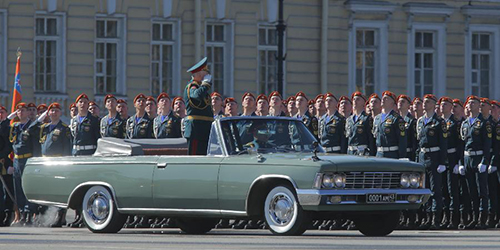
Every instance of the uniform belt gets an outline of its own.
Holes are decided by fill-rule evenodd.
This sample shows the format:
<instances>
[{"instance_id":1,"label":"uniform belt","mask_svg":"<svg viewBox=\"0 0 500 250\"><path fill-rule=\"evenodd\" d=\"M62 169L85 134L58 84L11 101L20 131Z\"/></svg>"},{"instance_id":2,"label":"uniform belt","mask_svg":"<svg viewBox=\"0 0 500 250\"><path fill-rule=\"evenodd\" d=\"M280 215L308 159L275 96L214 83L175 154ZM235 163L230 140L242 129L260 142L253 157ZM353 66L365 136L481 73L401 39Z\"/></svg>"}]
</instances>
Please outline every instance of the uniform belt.
<instances>
[{"instance_id":1,"label":"uniform belt","mask_svg":"<svg viewBox=\"0 0 500 250\"><path fill-rule=\"evenodd\" d=\"M483 155L483 151L481 150L477 150L479 151L464 151L464 155L467 156L478 156Z\"/></svg>"},{"instance_id":2,"label":"uniform belt","mask_svg":"<svg viewBox=\"0 0 500 250\"><path fill-rule=\"evenodd\" d=\"M210 121L210 122L214 121L214 118L212 117L203 116L195 115L189 115L191 116L187 116L186 119L191 120L197 120Z\"/></svg>"},{"instance_id":3,"label":"uniform belt","mask_svg":"<svg viewBox=\"0 0 500 250\"><path fill-rule=\"evenodd\" d=\"M369 146L365 145L359 145L355 146L348 146L348 148L350 151L354 151L356 150L360 151L364 150Z\"/></svg>"},{"instance_id":4,"label":"uniform belt","mask_svg":"<svg viewBox=\"0 0 500 250\"><path fill-rule=\"evenodd\" d=\"M95 145L74 145L73 148L75 150L90 150L95 149L98 147Z\"/></svg>"},{"instance_id":5,"label":"uniform belt","mask_svg":"<svg viewBox=\"0 0 500 250\"><path fill-rule=\"evenodd\" d=\"M388 152L395 151L399 150L399 147L397 146L393 146L389 147L379 147L378 146L377 151L382 152Z\"/></svg>"},{"instance_id":6,"label":"uniform belt","mask_svg":"<svg viewBox=\"0 0 500 250\"><path fill-rule=\"evenodd\" d=\"M407 148L406 151L408 153L412 152L412 148Z\"/></svg>"},{"instance_id":7,"label":"uniform belt","mask_svg":"<svg viewBox=\"0 0 500 250\"><path fill-rule=\"evenodd\" d=\"M457 152L456 148L451 148L447 150L447 153L451 154Z\"/></svg>"},{"instance_id":8,"label":"uniform belt","mask_svg":"<svg viewBox=\"0 0 500 250\"><path fill-rule=\"evenodd\" d=\"M432 147L430 148L421 148L420 152L421 151L423 153L429 153L436 152L440 151L440 147Z\"/></svg>"},{"instance_id":9,"label":"uniform belt","mask_svg":"<svg viewBox=\"0 0 500 250\"><path fill-rule=\"evenodd\" d=\"M22 159L29 158L33 156L32 153L28 153L26 154L19 155L15 154L14 157L16 159Z\"/></svg>"},{"instance_id":10,"label":"uniform belt","mask_svg":"<svg viewBox=\"0 0 500 250\"><path fill-rule=\"evenodd\" d=\"M333 147L325 147L325 149L327 152L331 152L340 151L341 149L341 147L339 146L335 146Z\"/></svg>"}]
</instances>

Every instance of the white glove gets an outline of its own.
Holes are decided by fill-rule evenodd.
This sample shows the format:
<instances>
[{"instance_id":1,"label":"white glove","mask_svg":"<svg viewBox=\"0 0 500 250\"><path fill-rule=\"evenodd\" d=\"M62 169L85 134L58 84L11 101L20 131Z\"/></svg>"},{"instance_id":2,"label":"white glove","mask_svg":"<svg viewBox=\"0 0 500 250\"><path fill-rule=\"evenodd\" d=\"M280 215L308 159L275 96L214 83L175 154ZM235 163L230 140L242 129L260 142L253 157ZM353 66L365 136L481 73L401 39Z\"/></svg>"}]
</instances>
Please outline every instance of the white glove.
<instances>
[{"instance_id":1,"label":"white glove","mask_svg":"<svg viewBox=\"0 0 500 250\"><path fill-rule=\"evenodd\" d=\"M463 176L465 175L465 167L462 165L460 165L459 168L459 174Z\"/></svg>"},{"instance_id":2,"label":"white glove","mask_svg":"<svg viewBox=\"0 0 500 250\"><path fill-rule=\"evenodd\" d=\"M497 171L497 167L495 166L490 165L488 169L488 173L490 174L496 172Z\"/></svg>"},{"instance_id":3,"label":"white glove","mask_svg":"<svg viewBox=\"0 0 500 250\"><path fill-rule=\"evenodd\" d=\"M453 174L459 174L459 168L458 164L454 166L453 170Z\"/></svg>"},{"instance_id":4,"label":"white glove","mask_svg":"<svg viewBox=\"0 0 500 250\"><path fill-rule=\"evenodd\" d=\"M479 173L483 173L486 172L487 168L487 165L481 164L479 164L478 167Z\"/></svg>"},{"instance_id":5,"label":"white glove","mask_svg":"<svg viewBox=\"0 0 500 250\"><path fill-rule=\"evenodd\" d=\"M12 167L8 167L7 172L7 174L12 175L13 175L14 171L14 168Z\"/></svg>"},{"instance_id":6,"label":"white glove","mask_svg":"<svg viewBox=\"0 0 500 250\"><path fill-rule=\"evenodd\" d=\"M14 119L17 115L18 114L18 110L14 111L13 113L9 114L7 118L10 120Z\"/></svg>"},{"instance_id":7,"label":"white glove","mask_svg":"<svg viewBox=\"0 0 500 250\"><path fill-rule=\"evenodd\" d=\"M444 165L439 165L437 169L438 174L439 173L444 173L442 172L446 171L446 166Z\"/></svg>"},{"instance_id":8,"label":"white glove","mask_svg":"<svg viewBox=\"0 0 500 250\"><path fill-rule=\"evenodd\" d=\"M44 121L48 114L48 110L46 111L39 116L37 120L38 122L42 122Z\"/></svg>"},{"instance_id":9,"label":"white glove","mask_svg":"<svg viewBox=\"0 0 500 250\"><path fill-rule=\"evenodd\" d=\"M204 82L211 83L212 79L212 76L209 74L208 74L204 76L202 82Z\"/></svg>"}]
</instances>

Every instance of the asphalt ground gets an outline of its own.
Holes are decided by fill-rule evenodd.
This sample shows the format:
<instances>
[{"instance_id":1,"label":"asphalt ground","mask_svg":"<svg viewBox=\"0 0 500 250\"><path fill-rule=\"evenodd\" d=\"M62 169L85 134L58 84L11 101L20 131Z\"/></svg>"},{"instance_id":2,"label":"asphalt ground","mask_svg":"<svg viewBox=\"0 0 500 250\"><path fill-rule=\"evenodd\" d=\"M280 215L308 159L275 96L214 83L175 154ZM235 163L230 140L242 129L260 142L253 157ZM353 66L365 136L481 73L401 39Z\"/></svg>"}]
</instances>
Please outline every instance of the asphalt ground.
<instances>
[{"instance_id":1,"label":"asphalt ground","mask_svg":"<svg viewBox=\"0 0 500 250\"><path fill-rule=\"evenodd\" d=\"M308 231L302 236L285 237L272 235L268 230L246 230L216 229L204 235L187 235L182 233L177 229L124 229L116 234L94 234L85 228L53 228L19 227L13 228L5 227L0 229L0 249L33 249L37 250L52 249L76 249L83 250L118 249L122 250L135 249L405 249L500 249L500 230L470 231L396 231L385 237L366 237L357 231L322 231L314 230Z\"/></svg>"}]
</instances>

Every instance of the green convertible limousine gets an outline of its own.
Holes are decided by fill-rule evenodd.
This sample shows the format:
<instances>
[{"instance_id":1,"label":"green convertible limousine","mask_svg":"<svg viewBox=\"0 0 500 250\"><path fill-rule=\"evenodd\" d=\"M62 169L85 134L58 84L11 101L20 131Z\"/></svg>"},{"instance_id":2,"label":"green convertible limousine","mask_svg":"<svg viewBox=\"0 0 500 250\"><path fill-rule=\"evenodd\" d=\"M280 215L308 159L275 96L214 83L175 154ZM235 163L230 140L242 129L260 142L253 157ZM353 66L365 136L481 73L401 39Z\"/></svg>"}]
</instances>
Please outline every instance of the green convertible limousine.
<instances>
[{"instance_id":1,"label":"green convertible limousine","mask_svg":"<svg viewBox=\"0 0 500 250\"><path fill-rule=\"evenodd\" d=\"M180 229L187 233L205 233L211 230L219 219L264 219L273 233L284 235L301 235L314 219L348 218L354 221L361 233L371 236L383 236L391 233L398 223L400 210L417 209L428 200L431 193L425 186L425 173L422 165L406 161L368 157L326 154L300 120L289 118L247 117L220 118L213 123L209 141L207 156L187 156L185 139L133 140L109 138L99 139L97 152L92 156L70 157L45 157L29 159L23 175L23 187L29 201L38 204L83 210L84 222L93 233L116 233L123 227L127 215L155 215L175 218Z\"/></svg>"}]
</instances>

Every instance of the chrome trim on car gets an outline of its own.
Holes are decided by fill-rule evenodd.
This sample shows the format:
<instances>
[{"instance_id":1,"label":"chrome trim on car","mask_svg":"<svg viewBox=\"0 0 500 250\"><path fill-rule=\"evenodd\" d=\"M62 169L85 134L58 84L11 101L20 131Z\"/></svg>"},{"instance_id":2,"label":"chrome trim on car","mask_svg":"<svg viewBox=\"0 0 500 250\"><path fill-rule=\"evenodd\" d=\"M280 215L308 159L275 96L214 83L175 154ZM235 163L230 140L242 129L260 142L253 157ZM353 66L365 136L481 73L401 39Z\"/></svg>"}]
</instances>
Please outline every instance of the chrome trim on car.
<instances>
[{"instance_id":1,"label":"chrome trim on car","mask_svg":"<svg viewBox=\"0 0 500 250\"><path fill-rule=\"evenodd\" d=\"M67 208L68 204L66 203L62 203L49 201L41 200L32 199L28 199L29 202L32 203L33 203L46 206L53 206L63 208Z\"/></svg>"},{"instance_id":2,"label":"chrome trim on car","mask_svg":"<svg viewBox=\"0 0 500 250\"><path fill-rule=\"evenodd\" d=\"M89 181L80 184L75 187L69 195L67 204L70 204L71 199L76 190L84 186L95 186L97 185L104 186L110 189L111 192L115 203L116 207L119 208L119 204L118 199L115 192L113 187L109 184L105 182L97 181Z\"/></svg>"},{"instance_id":3,"label":"chrome trim on car","mask_svg":"<svg viewBox=\"0 0 500 250\"><path fill-rule=\"evenodd\" d=\"M290 177L285 175L272 174L268 174L266 175L262 175L256 178L251 184L249 189L248 189L245 201L245 208L247 212L248 210L248 201L250 193L255 183L263 179L273 178L277 178L284 179L290 182L295 190L298 190L298 188L294 180Z\"/></svg>"},{"instance_id":4,"label":"chrome trim on car","mask_svg":"<svg viewBox=\"0 0 500 250\"><path fill-rule=\"evenodd\" d=\"M187 213L195 215L201 215L199 214L208 215L206 214L213 215L228 215L245 216L247 215L246 211L225 210L209 209L184 209L162 208L118 208L119 213L120 212L136 213L151 212L164 212L170 214L185 214Z\"/></svg>"},{"instance_id":5,"label":"chrome trim on car","mask_svg":"<svg viewBox=\"0 0 500 250\"><path fill-rule=\"evenodd\" d=\"M348 190L344 189L334 190L303 189L302 189L296 189L300 205L320 205L322 197L327 196L351 196L371 194L385 194L408 195L421 195L425 196L423 201L419 203L425 202L431 194L431 191L428 189L362 189L354 190L350 189ZM347 204L368 204L366 203L361 203L354 201L343 201L338 205ZM387 204L411 204L407 201L395 201L397 202Z\"/></svg>"}]
</instances>

